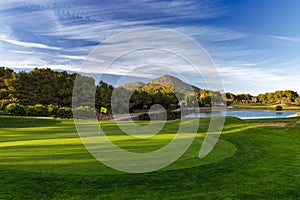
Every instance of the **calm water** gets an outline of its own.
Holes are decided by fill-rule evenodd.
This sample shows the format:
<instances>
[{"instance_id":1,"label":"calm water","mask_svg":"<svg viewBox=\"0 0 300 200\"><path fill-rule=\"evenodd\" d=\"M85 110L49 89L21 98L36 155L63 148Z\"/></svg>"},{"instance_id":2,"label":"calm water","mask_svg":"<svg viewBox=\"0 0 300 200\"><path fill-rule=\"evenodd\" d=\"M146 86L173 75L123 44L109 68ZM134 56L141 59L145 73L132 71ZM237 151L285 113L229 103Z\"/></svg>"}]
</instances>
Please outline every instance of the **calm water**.
<instances>
[{"instance_id":1,"label":"calm water","mask_svg":"<svg viewBox=\"0 0 300 200\"><path fill-rule=\"evenodd\" d=\"M185 116L185 118L198 118L216 116L230 116L237 117L241 119L250 119L269 118L283 118L291 116L297 114L294 112L278 112L270 111L252 110L227 110L226 112L224 111L215 112L203 111L199 113L193 113Z\"/></svg>"}]
</instances>

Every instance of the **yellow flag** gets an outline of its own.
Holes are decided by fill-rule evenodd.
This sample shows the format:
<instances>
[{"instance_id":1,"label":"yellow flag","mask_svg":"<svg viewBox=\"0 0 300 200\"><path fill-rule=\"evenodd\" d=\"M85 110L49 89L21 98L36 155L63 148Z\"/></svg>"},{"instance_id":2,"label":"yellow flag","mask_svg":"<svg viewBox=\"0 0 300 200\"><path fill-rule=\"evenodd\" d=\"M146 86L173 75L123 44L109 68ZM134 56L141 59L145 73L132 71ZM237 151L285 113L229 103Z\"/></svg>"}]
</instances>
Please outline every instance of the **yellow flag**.
<instances>
[{"instance_id":1,"label":"yellow flag","mask_svg":"<svg viewBox=\"0 0 300 200\"><path fill-rule=\"evenodd\" d=\"M100 112L103 113L107 113L107 108L101 107Z\"/></svg>"}]
</instances>

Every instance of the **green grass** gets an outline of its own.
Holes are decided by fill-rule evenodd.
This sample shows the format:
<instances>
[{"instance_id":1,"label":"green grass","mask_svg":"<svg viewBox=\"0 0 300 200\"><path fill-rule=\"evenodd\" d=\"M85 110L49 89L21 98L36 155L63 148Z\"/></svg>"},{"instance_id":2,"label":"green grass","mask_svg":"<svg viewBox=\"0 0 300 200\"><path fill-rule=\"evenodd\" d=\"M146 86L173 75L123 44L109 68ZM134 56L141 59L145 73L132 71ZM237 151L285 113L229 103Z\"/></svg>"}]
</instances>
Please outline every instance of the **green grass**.
<instances>
[{"instance_id":1,"label":"green grass","mask_svg":"<svg viewBox=\"0 0 300 200\"><path fill-rule=\"evenodd\" d=\"M252 124L255 120L249 120L245 121L230 117L226 118L226 122L221 137L215 149L205 158L201 160L196 157L209 123L209 119L200 119L199 133L188 151L176 162L164 169L155 172L140 174L127 174L106 167L89 154L82 144L77 134L72 120L38 119L0 116L0 199L300 199L300 139L299 126L273 127ZM134 152L148 152L161 147L168 143L174 136L178 127L178 121L169 121L161 133L148 139L136 139L124 134L113 122L104 122L102 126L105 132L114 143L122 148ZM292 118L290 119L276 119L272 120L296 123L300 118ZM147 122L137 122L142 125Z\"/></svg>"},{"instance_id":2,"label":"green grass","mask_svg":"<svg viewBox=\"0 0 300 200\"><path fill-rule=\"evenodd\" d=\"M0 149L1 147L0 166L4 169L13 169L34 172L47 172L65 174L105 174L120 173L119 171L113 170L103 165L91 156L84 147L78 137L76 130L71 120L59 120L20 118L4 118L0 118L2 123L5 127L0 130L1 140ZM155 135L149 139L136 139L131 136L124 134L116 124L111 122L103 122L101 125L110 140L118 146L128 151L135 152L151 152L164 146L170 142L174 136L178 127L178 121L169 121L162 131L163 133ZM233 155L236 149L234 145L226 141L220 140L213 152L203 160L197 157L202 141L204 135L199 133L188 151L175 163L164 170L184 168L206 164ZM13 127L17 126L14 122L18 122L18 129L12 128L8 128L6 124L14 124ZM25 127L29 124L34 123L39 125L35 127ZM124 122L121 126L125 126L129 123ZM138 122L138 124L144 124L149 122ZM105 151L105 145L101 148Z\"/></svg>"}]
</instances>

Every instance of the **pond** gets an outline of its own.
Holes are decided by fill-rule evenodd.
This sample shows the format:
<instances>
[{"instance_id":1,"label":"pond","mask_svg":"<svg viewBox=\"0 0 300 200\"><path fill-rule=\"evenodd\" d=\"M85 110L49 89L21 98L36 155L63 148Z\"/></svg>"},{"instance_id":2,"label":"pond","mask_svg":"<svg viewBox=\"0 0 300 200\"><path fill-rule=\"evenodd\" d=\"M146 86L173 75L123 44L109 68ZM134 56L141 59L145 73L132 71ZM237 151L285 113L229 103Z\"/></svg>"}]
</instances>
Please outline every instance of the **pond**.
<instances>
[{"instance_id":1,"label":"pond","mask_svg":"<svg viewBox=\"0 0 300 200\"><path fill-rule=\"evenodd\" d=\"M229 110L225 111L218 111L214 112L206 111L202 111L198 113L194 113L184 116L186 118L199 118L215 116L230 116L237 117L241 119L251 119L270 118L281 118L290 117L297 114L295 113L297 112L280 112L272 111L254 110Z\"/></svg>"}]
</instances>

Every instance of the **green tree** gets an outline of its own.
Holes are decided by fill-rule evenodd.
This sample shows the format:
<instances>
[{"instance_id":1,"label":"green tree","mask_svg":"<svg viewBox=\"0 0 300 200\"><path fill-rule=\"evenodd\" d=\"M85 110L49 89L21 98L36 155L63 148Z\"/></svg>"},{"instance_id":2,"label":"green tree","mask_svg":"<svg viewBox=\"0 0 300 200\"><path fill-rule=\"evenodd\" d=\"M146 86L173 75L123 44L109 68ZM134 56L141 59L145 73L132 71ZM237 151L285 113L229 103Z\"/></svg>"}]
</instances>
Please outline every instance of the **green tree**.
<instances>
[{"instance_id":1,"label":"green tree","mask_svg":"<svg viewBox=\"0 0 300 200\"><path fill-rule=\"evenodd\" d=\"M297 97L295 100L295 104L298 105L300 105L300 97Z\"/></svg>"},{"instance_id":2,"label":"green tree","mask_svg":"<svg viewBox=\"0 0 300 200\"><path fill-rule=\"evenodd\" d=\"M94 107L95 105L95 96L96 88L95 81L93 78L81 75L82 74L78 74L76 77L76 85L74 85L72 99L73 105L78 106L76 107L83 106Z\"/></svg>"},{"instance_id":3,"label":"green tree","mask_svg":"<svg viewBox=\"0 0 300 200\"><path fill-rule=\"evenodd\" d=\"M259 101L260 101L267 104L284 104L288 105L294 103L295 101L298 97L299 96L297 92L290 90L284 90L282 91L277 91L269 93L261 94L258 95L258 97Z\"/></svg>"},{"instance_id":4,"label":"green tree","mask_svg":"<svg viewBox=\"0 0 300 200\"><path fill-rule=\"evenodd\" d=\"M69 74L65 71L58 73L56 73L56 81L55 86L57 90L57 95L54 102L53 103L62 107L71 107L72 105L72 98L74 82L77 75L77 73Z\"/></svg>"},{"instance_id":5,"label":"green tree","mask_svg":"<svg viewBox=\"0 0 300 200\"><path fill-rule=\"evenodd\" d=\"M113 86L106 83L102 81L100 81L98 85L96 87L95 102L95 106L98 111L99 111L101 107L109 108L110 110L111 104L111 98L114 88Z\"/></svg>"},{"instance_id":6,"label":"green tree","mask_svg":"<svg viewBox=\"0 0 300 200\"><path fill-rule=\"evenodd\" d=\"M12 78L15 74L14 71L8 68L0 67L0 110L4 110L5 107L9 104L18 102L17 99L12 96L12 93L14 89L11 85L10 83Z\"/></svg>"}]
</instances>

